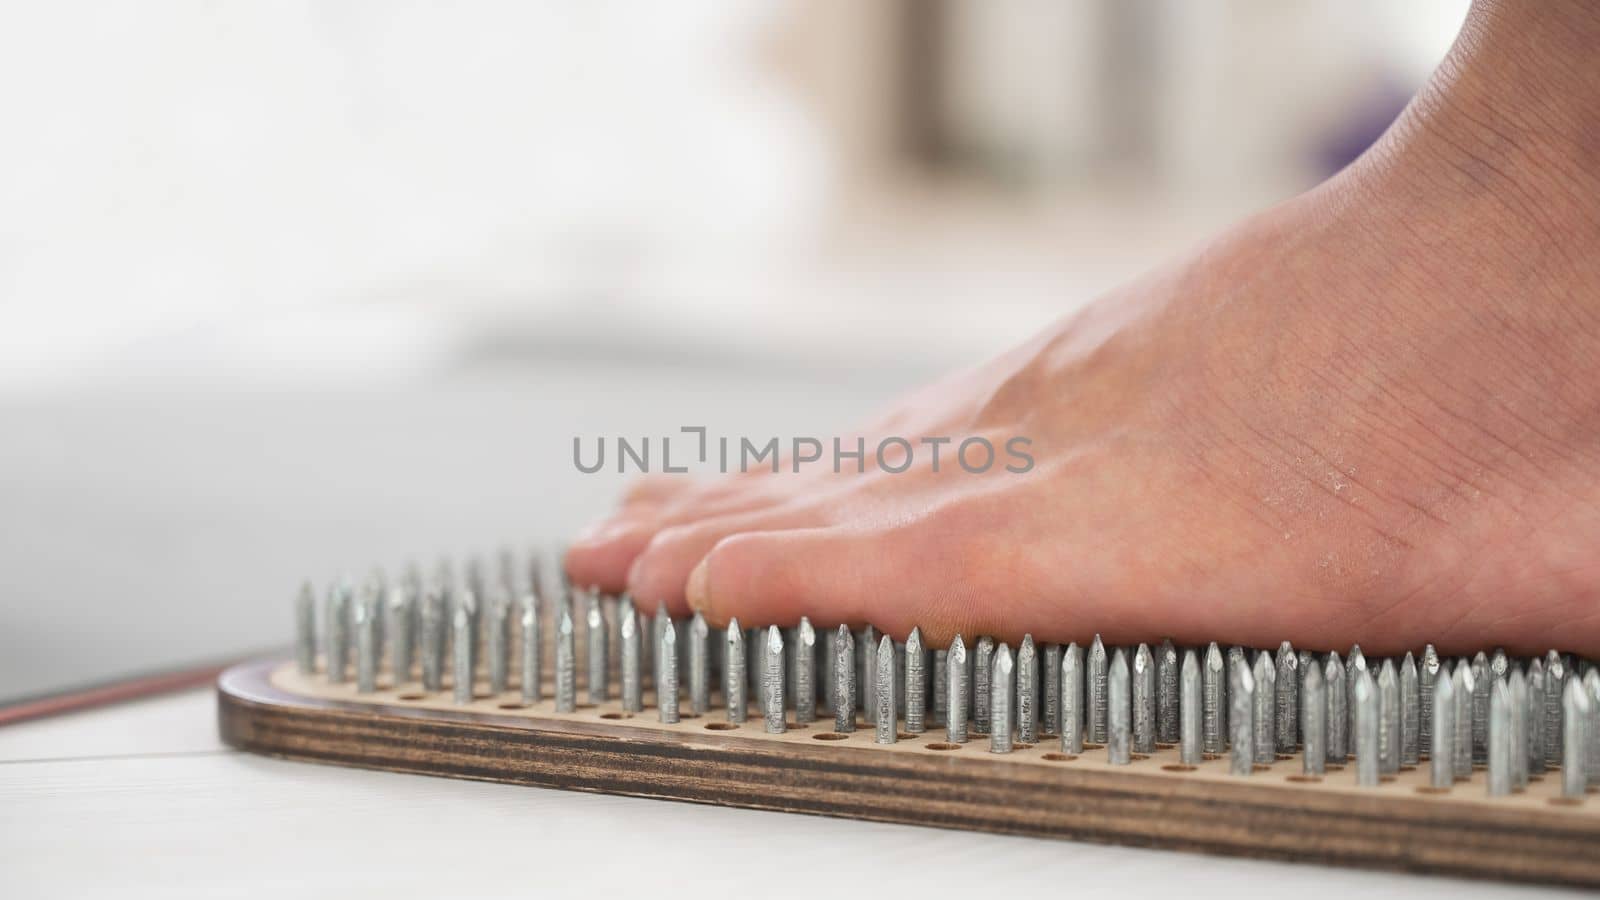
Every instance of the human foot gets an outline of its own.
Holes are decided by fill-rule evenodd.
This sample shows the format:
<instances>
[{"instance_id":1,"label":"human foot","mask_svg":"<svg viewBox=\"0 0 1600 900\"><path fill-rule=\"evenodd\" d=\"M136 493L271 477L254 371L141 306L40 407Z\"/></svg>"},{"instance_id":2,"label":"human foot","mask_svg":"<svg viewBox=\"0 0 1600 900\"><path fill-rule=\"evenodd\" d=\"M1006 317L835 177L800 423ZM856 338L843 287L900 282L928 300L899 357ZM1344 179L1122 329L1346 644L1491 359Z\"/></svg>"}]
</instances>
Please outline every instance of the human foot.
<instances>
[{"instance_id":1,"label":"human foot","mask_svg":"<svg viewBox=\"0 0 1600 900\"><path fill-rule=\"evenodd\" d=\"M1140 279L994 362L925 389L864 435L982 435L1031 438L1032 472L971 474L948 462L935 474L923 453L906 473L743 474L707 484L651 481L636 488L613 518L572 545L566 564L575 583L631 590L642 603L701 608L713 621L871 623L901 638L916 623L936 643L957 632L1081 641L1096 630L1118 643L1161 638L1330 649L1357 642L1380 654L1434 642L1446 653L1498 644L1515 651L1600 651L1600 385L1591 374L1600 352L1600 71L1583 61L1600 40L1600 9L1531 1L1476 5L1451 55L1389 134L1354 166L1322 186L1221 236L1195 256Z\"/></svg>"}]
</instances>

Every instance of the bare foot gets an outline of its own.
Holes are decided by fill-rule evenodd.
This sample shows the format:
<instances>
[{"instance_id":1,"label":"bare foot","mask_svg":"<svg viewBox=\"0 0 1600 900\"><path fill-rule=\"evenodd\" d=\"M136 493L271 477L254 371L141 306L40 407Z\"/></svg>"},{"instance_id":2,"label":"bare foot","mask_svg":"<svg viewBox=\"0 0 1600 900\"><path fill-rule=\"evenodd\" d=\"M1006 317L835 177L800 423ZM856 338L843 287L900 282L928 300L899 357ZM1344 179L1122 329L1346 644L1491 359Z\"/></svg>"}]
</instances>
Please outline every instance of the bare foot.
<instances>
[{"instance_id":1,"label":"bare foot","mask_svg":"<svg viewBox=\"0 0 1600 900\"><path fill-rule=\"evenodd\" d=\"M924 390L865 434L1028 435L1037 467L1025 474L930 469L924 454L907 473L742 475L704 484L652 481L637 487L617 514L573 545L565 562L575 583L632 591L641 602L764 624L869 622L902 639L915 623L936 643L956 633L1082 641L1097 630L1115 644L1158 638L1338 649L1357 641L1382 654L1434 643L1447 653L1501 644L1511 650L1600 652L1600 150L1600 8L1590 2L1478 2L1449 57L1387 136L1344 174L1220 236L1200 252L1129 285L1001 358Z\"/></svg>"}]
</instances>

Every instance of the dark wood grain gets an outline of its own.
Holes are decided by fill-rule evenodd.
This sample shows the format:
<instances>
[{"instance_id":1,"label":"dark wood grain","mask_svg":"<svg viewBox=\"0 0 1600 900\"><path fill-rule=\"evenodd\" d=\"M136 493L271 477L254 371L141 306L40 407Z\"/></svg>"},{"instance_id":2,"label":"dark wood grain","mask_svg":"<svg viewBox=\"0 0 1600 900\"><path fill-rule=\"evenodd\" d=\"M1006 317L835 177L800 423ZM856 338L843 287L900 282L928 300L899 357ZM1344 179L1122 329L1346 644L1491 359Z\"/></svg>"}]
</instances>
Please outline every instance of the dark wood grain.
<instances>
[{"instance_id":1,"label":"dark wood grain","mask_svg":"<svg viewBox=\"0 0 1600 900\"><path fill-rule=\"evenodd\" d=\"M707 731L667 733L620 723L558 720L344 702L287 693L268 681L274 661L231 668L217 682L221 738L239 748L276 756L395 771L881 821L1276 859L1523 881L1600 887L1600 818L1546 814L1537 807L1481 805L1470 809L1415 796L1340 794L1296 789L1281 782L1156 778L1094 768L997 765L980 754L886 753L819 742L782 744Z\"/></svg>"}]
</instances>

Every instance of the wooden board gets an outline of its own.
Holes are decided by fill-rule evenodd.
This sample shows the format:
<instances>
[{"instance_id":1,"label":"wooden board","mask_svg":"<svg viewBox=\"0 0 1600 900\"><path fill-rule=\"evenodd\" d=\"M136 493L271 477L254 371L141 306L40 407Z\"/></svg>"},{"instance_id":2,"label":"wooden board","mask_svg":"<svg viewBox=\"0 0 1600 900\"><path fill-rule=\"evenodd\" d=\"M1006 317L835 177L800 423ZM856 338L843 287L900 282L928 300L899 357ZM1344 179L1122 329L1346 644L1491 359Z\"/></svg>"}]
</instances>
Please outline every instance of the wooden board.
<instances>
[{"instance_id":1,"label":"wooden board","mask_svg":"<svg viewBox=\"0 0 1600 900\"><path fill-rule=\"evenodd\" d=\"M351 685L330 685L298 675L291 662L261 661L230 668L217 682L221 738L234 746L271 755L388 770L913 824L1321 863L1600 887L1600 797L1575 806L1554 802L1559 778L1552 773L1512 798L1487 798L1480 775L1445 794L1420 793L1424 772L1406 772L1378 788L1357 787L1352 766L1314 783L1298 782L1299 760L1283 761L1246 779L1227 774L1225 760L1209 761L1193 771L1174 771L1176 752L1168 748L1124 766L1109 766L1102 750L1064 759L1049 743L1004 755L990 754L983 739L942 751L942 731L884 746L867 729L840 740L817 738L831 732L831 721L767 736L759 719L729 730L722 715L661 725L652 710L625 719L615 703L558 715L549 700L521 709L512 693L456 707L447 693L423 695L413 685L360 696Z\"/></svg>"}]
</instances>

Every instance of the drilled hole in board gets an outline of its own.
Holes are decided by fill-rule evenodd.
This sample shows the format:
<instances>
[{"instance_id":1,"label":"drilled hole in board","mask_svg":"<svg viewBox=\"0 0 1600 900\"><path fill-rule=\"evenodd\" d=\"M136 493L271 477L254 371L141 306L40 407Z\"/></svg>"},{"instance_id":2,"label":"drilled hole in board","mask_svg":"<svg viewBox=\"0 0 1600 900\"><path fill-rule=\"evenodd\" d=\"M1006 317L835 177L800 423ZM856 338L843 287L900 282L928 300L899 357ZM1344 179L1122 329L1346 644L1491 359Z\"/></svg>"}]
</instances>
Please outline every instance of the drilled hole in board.
<instances>
[{"instance_id":1,"label":"drilled hole in board","mask_svg":"<svg viewBox=\"0 0 1600 900\"><path fill-rule=\"evenodd\" d=\"M849 734L837 732L820 732L811 736L815 739L825 741L837 741L849 739Z\"/></svg>"},{"instance_id":2,"label":"drilled hole in board","mask_svg":"<svg viewBox=\"0 0 1600 900\"><path fill-rule=\"evenodd\" d=\"M1083 745L1085 750L1097 750L1105 748L1105 744L1098 742L1090 742L1086 741Z\"/></svg>"},{"instance_id":3,"label":"drilled hole in board","mask_svg":"<svg viewBox=\"0 0 1600 900\"><path fill-rule=\"evenodd\" d=\"M1065 762L1077 759L1077 756L1073 754L1067 754L1056 752L1043 753L1041 759L1056 762Z\"/></svg>"},{"instance_id":4,"label":"drilled hole in board","mask_svg":"<svg viewBox=\"0 0 1600 900\"><path fill-rule=\"evenodd\" d=\"M1260 764L1252 764L1252 771L1257 772L1263 772L1270 771L1270 765Z\"/></svg>"},{"instance_id":5,"label":"drilled hole in board","mask_svg":"<svg viewBox=\"0 0 1600 900\"><path fill-rule=\"evenodd\" d=\"M897 732L897 740L904 741L918 740L922 735L905 732Z\"/></svg>"},{"instance_id":6,"label":"drilled hole in board","mask_svg":"<svg viewBox=\"0 0 1600 900\"><path fill-rule=\"evenodd\" d=\"M1022 742L1014 742L1013 747L1014 750L1027 750L1032 749L1036 746L1034 743Z\"/></svg>"},{"instance_id":7,"label":"drilled hole in board","mask_svg":"<svg viewBox=\"0 0 1600 900\"><path fill-rule=\"evenodd\" d=\"M808 727L807 724L800 723L793 721L787 721L785 724L787 730L804 730Z\"/></svg>"},{"instance_id":8,"label":"drilled hole in board","mask_svg":"<svg viewBox=\"0 0 1600 900\"><path fill-rule=\"evenodd\" d=\"M1380 775L1380 783L1392 783L1397 780L1397 776L1393 775Z\"/></svg>"},{"instance_id":9,"label":"drilled hole in board","mask_svg":"<svg viewBox=\"0 0 1600 900\"><path fill-rule=\"evenodd\" d=\"M1209 761L1223 759L1226 755L1217 753L1203 753L1203 759Z\"/></svg>"},{"instance_id":10,"label":"drilled hole in board","mask_svg":"<svg viewBox=\"0 0 1600 900\"><path fill-rule=\"evenodd\" d=\"M1444 794L1449 792L1450 788L1446 787L1442 788L1429 785L1423 785L1415 787L1416 793L1429 794Z\"/></svg>"},{"instance_id":11,"label":"drilled hole in board","mask_svg":"<svg viewBox=\"0 0 1600 900\"><path fill-rule=\"evenodd\" d=\"M419 701L425 699L425 693L409 692L398 695L398 699L406 701Z\"/></svg>"},{"instance_id":12,"label":"drilled hole in board","mask_svg":"<svg viewBox=\"0 0 1600 900\"><path fill-rule=\"evenodd\" d=\"M514 702L506 702L498 704L498 708L505 710L514 710L526 708L525 704Z\"/></svg>"},{"instance_id":13,"label":"drilled hole in board","mask_svg":"<svg viewBox=\"0 0 1600 900\"><path fill-rule=\"evenodd\" d=\"M1296 757L1292 754L1276 753L1274 758L1278 761L1287 761L1292 760Z\"/></svg>"},{"instance_id":14,"label":"drilled hole in board","mask_svg":"<svg viewBox=\"0 0 1600 900\"><path fill-rule=\"evenodd\" d=\"M951 751L960 750L962 745L957 743L937 742L927 744L927 749L937 751Z\"/></svg>"},{"instance_id":15,"label":"drilled hole in board","mask_svg":"<svg viewBox=\"0 0 1600 900\"><path fill-rule=\"evenodd\" d=\"M737 730L740 726L736 723L726 722L708 722L703 727L708 730L719 731Z\"/></svg>"},{"instance_id":16,"label":"drilled hole in board","mask_svg":"<svg viewBox=\"0 0 1600 900\"><path fill-rule=\"evenodd\" d=\"M1582 803L1582 798L1561 796L1548 798L1548 803L1553 805L1570 806L1576 806Z\"/></svg>"},{"instance_id":17,"label":"drilled hole in board","mask_svg":"<svg viewBox=\"0 0 1600 900\"><path fill-rule=\"evenodd\" d=\"M1133 761L1149 760L1151 755L1142 753L1130 753L1130 759Z\"/></svg>"},{"instance_id":18,"label":"drilled hole in board","mask_svg":"<svg viewBox=\"0 0 1600 900\"><path fill-rule=\"evenodd\" d=\"M1316 783L1323 781L1322 776L1298 774L1293 774L1285 777L1287 781L1299 783Z\"/></svg>"},{"instance_id":19,"label":"drilled hole in board","mask_svg":"<svg viewBox=\"0 0 1600 900\"><path fill-rule=\"evenodd\" d=\"M619 712L613 711L600 714L600 718L610 720L618 720L630 718L634 715L628 712Z\"/></svg>"},{"instance_id":20,"label":"drilled hole in board","mask_svg":"<svg viewBox=\"0 0 1600 900\"><path fill-rule=\"evenodd\" d=\"M1198 767L1179 763L1181 764L1167 764L1162 767L1164 771L1181 772L1194 771Z\"/></svg>"}]
</instances>

